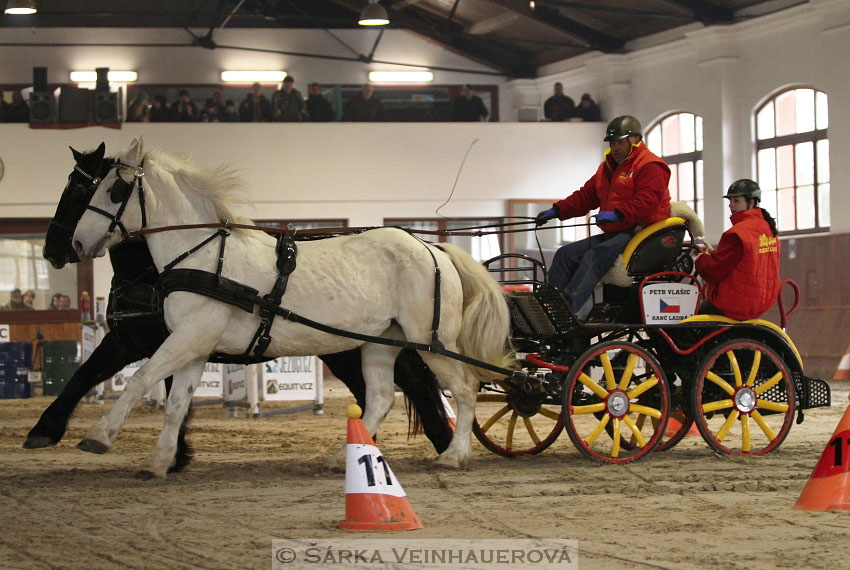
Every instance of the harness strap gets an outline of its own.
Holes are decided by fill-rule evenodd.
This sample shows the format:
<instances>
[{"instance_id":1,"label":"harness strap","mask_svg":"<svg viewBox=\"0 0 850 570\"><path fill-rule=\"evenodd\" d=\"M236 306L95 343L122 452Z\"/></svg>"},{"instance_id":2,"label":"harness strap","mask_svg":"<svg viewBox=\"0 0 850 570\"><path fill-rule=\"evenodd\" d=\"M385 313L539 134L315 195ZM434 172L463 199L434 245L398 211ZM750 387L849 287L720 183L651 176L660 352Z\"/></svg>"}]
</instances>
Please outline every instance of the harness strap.
<instances>
[{"instance_id":1,"label":"harness strap","mask_svg":"<svg viewBox=\"0 0 850 570\"><path fill-rule=\"evenodd\" d=\"M227 229L221 229L217 232L216 232L189 250L180 255L169 263L163 268L163 274L164 274L172 270L172 268L184 260L192 254L206 245L218 237L222 238L219 250L219 259L217 271L214 275L220 278L223 264L223 252L226 238L231 234Z\"/></svg>"},{"instance_id":2,"label":"harness strap","mask_svg":"<svg viewBox=\"0 0 850 570\"><path fill-rule=\"evenodd\" d=\"M249 313L254 313L254 298L258 298L258 290L230 279L205 271L193 269L181 268L171 270L161 274L157 282L156 287L163 299L169 294L176 291L182 291L200 294L235 306Z\"/></svg>"},{"instance_id":3,"label":"harness strap","mask_svg":"<svg viewBox=\"0 0 850 570\"><path fill-rule=\"evenodd\" d=\"M277 258L276 264L278 272L275 283L271 291L262 298L270 305L279 306L286 289L289 276L296 267L297 247L292 237L286 234L282 234L278 236L276 248ZM244 354L246 357L253 352L253 358L262 358L271 341L270 333L276 312L270 310L264 305L259 306L260 324L256 332Z\"/></svg>"},{"instance_id":4,"label":"harness strap","mask_svg":"<svg viewBox=\"0 0 850 570\"><path fill-rule=\"evenodd\" d=\"M440 352L445 349L438 337L438 332L440 319L441 299L441 272L436 259L427 242L409 232L406 232L424 245L431 257L434 264L435 271L434 276L434 305L432 318L431 335L431 346L435 348L432 352ZM439 245L433 245L436 247L442 250Z\"/></svg>"}]
</instances>

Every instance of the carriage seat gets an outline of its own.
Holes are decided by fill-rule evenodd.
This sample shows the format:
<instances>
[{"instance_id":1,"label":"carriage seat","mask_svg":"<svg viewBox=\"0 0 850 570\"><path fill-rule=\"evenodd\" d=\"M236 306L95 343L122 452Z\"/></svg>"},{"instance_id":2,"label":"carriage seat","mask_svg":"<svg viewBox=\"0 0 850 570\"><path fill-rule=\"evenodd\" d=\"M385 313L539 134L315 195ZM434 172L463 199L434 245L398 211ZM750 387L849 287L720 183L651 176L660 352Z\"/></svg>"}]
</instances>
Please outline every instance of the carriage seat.
<instances>
[{"instance_id":1,"label":"carriage seat","mask_svg":"<svg viewBox=\"0 0 850 570\"><path fill-rule=\"evenodd\" d=\"M652 224L643 229L632 238L609 272L602 278L602 283L622 287L630 287L635 280L657 272L673 270L683 253L682 248L686 234L690 233L692 237L704 237L704 226L692 208L684 201L671 203L671 217Z\"/></svg>"}]
</instances>

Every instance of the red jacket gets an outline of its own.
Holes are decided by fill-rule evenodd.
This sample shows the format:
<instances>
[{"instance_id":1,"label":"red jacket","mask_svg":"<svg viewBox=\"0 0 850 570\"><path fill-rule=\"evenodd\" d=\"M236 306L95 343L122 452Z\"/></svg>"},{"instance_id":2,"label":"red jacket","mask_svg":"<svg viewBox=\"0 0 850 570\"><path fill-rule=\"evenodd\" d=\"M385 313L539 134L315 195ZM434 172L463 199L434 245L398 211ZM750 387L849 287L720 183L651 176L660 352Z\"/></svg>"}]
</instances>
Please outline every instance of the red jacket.
<instances>
[{"instance_id":1,"label":"red jacket","mask_svg":"<svg viewBox=\"0 0 850 570\"><path fill-rule=\"evenodd\" d=\"M670 207L670 196L668 188L670 169L666 163L647 149L642 141L632 146L631 154L618 166L607 149L604 160L593 177L578 190L566 198L553 204L558 209L558 217L562 220L584 215L597 207L602 211L617 211L624 217L622 222L605 224L600 226L604 232L615 232L628 229L635 225L645 226L669 217Z\"/></svg>"},{"instance_id":2,"label":"red jacket","mask_svg":"<svg viewBox=\"0 0 850 570\"><path fill-rule=\"evenodd\" d=\"M777 299L781 285L779 274L780 242L773 234L760 209L751 209L734 213L731 218L733 226L723 234L715 253L711 255L700 255L696 261L696 270L706 283L705 290L707 300L733 319L742 320L757 318L767 311Z\"/></svg>"}]
</instances>

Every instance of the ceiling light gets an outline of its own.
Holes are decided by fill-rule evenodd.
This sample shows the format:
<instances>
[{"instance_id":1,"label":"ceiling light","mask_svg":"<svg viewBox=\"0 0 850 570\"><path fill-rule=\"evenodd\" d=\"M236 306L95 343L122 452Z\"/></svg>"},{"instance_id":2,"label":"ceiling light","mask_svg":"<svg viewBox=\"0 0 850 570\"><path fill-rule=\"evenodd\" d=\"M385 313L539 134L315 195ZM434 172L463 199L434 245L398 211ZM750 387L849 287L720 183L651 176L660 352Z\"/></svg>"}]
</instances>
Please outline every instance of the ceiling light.
<instances>
[{"instance_id":1,"label":"ceiling light","mask_svg":"<svg viewBox=\"0 0 850 570\"><path fill-rule=\"evenodd\" d=\"M133 82L137 81L137 71L108 71L108 81L112 82L121 83ZM97 81L97 71L72 71L70 74L70 80L75 83L92 83Z\"/></svg>"},{"instance_id":2,"label":"ceiling light","mask_svg":"<svg viewBox=\"0 0 850 570\"><path fill-rule=\"evenodd\" d=\"M284 71L221 71L221 80L224 82L246 83L261 82L272 83L281 82L288 74Z\"/></svg>"},{"instance_id":3,"label":"ceiling light","mask_svg":"<svg viewBox=\"0 0 850 570\"><path fill-rule=\"evenodd\" d=\"M375 83L425 83L433 81L433 73L429 71L371 71L369 74L369 81Z\"/></svg>"},{"instance_id":4,"label":"ceiling light","mask_svg":"<svg viewBox=\"0 0 850 570\"><path fill-rule=\"evenodd\" d=\"M378 0L369 0L369 3L361 10L360 17L358 24L364 26L380 26L389 24L388 15L386 11L378 2Z\"/></svg>"},{"instance_id":5,"label":"ceiling light","mask_svg":"<svg viewBox=\"0 0 850 570\"><path fill-rule=\"evenodd\" d=\"M35 14L37 11L36 5L34 0L8 0L5 14L22 15Z\"/></svg>"}]
</instances>

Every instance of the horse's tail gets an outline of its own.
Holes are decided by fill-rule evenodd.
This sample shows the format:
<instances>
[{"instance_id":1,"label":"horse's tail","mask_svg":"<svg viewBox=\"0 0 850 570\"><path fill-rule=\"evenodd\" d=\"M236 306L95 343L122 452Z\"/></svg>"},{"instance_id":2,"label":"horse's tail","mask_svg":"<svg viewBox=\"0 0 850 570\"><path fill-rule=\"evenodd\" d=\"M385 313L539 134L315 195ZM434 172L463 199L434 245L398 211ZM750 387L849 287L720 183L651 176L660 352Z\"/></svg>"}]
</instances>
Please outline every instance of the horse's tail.
<instances>
[{"instance_id":1,"label":"horse's tail","mask_svg":"<svg viewBox=\"0 0 850 570\"><path fill-rule=\"evenodd\" d=\"M463 312L461 328L457 342L459 353L506 369L516 365L510 345L510 315L502 290L484 266L475 261L469 254L460 248L451 244L444 243L439 246L447 253L458 272L462 283L463 295ZM472 366L473 374L481 381L489 381L501 376L481 367Z\"/></svg>"}]
</instances>

